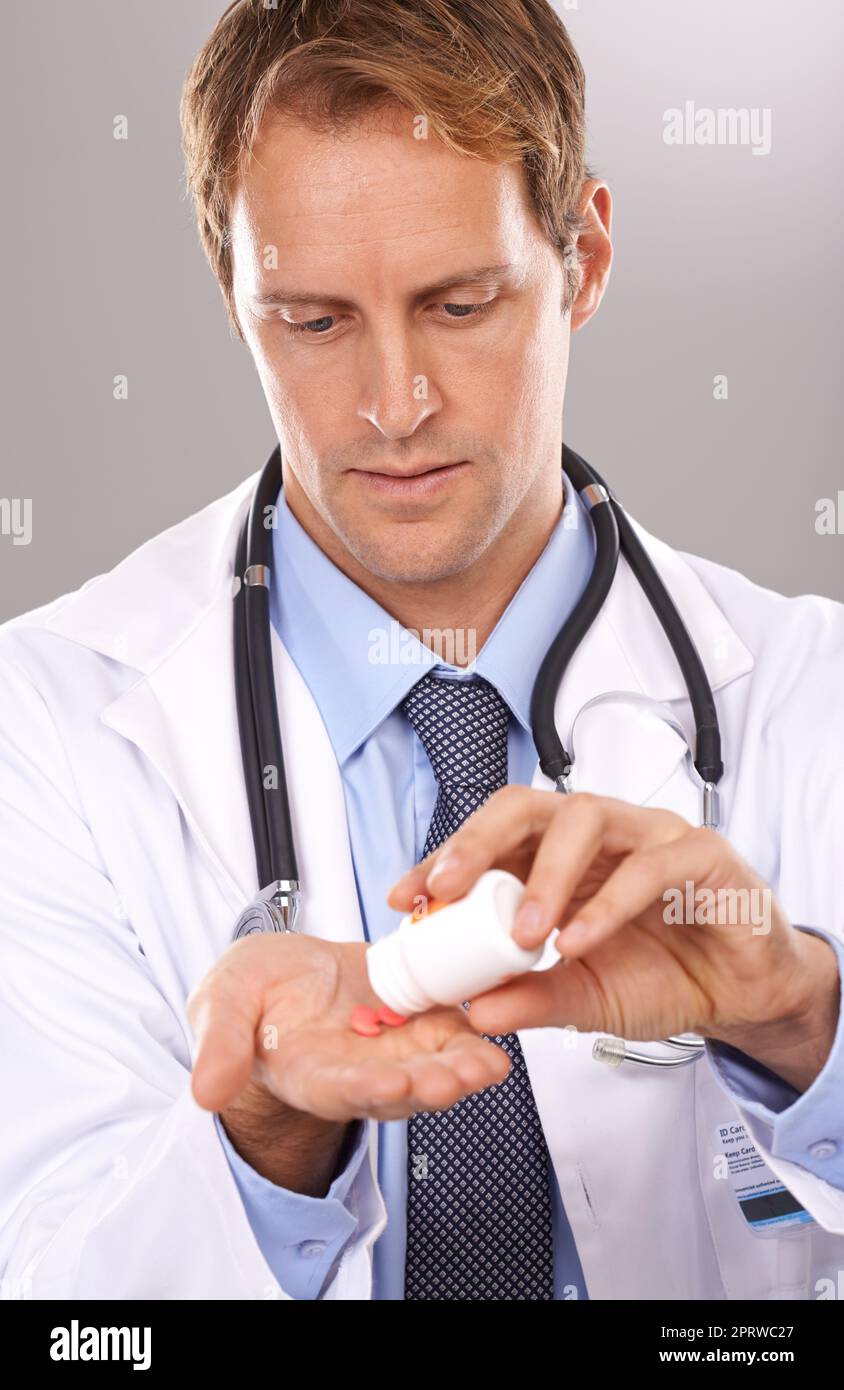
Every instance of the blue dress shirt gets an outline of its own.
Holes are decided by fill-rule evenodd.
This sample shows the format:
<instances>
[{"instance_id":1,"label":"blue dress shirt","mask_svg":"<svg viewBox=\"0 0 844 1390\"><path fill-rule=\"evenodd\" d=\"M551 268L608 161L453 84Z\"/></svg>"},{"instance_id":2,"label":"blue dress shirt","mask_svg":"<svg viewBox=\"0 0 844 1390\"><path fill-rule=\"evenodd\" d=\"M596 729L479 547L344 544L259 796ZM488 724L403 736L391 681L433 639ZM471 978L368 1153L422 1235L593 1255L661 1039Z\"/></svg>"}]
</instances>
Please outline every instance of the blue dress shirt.
<instances>
[{"instance_id":1,"label":"blue dress shirt","mask_svg":"<svg viewBox=\"0 0 844 1390\"><path fill-rule=\"evenodd\" d=\"M566 505L547 544L468 670L440 659L337 568L303 530L279 492L273 568L285 580L271 588L271 619L320 711L342 774L356 884L366 938L373 942L396 927L400 916L385 904L389 888L421 855L438 791L428 757L398 704L428 670L450 679L482 677L494 685L511 710L508 744L509 782L531 785L536 764L529 714L533 684L543 656L585 588L592 567L595 542L580 499L564 474ZM358 1121L326 1197L314 1198L282 1188L255 1172L234 1149L217 1116L218 1131L258 1244L280 1284L297 1299L317 1299L327 1284L357 1223L347 1196L368 1148L366 1125ZM839 1097L844 1076L844 1022L826 1066L804 1096L741 1053L720 1044L706 1043L721 1085L770 1130L775 1151L844 1188ZM373 1299L403 1300L406 1227L406 1120L379 1122L378 1179L389 1219L373 1250ZM584 1276L553 1169L549 1163L554 1235L555 1299L588 1298ZM838 1145L836 1161L812 1153L819 1143ZM820 931L835 946L844 979L844 947Z\"/></svg>"}]
</instances>

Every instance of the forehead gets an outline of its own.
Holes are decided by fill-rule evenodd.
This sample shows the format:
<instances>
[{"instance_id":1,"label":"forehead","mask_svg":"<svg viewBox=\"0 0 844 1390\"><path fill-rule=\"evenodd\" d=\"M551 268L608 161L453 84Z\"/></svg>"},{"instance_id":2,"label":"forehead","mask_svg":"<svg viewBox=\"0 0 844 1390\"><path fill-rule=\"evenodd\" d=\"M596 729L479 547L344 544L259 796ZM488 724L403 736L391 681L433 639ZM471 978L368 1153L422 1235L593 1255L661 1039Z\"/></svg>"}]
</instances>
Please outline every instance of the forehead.
<instances>
[{"instance_id":1,"label":"forehead","mask_svg":"<svg viewBox=\"0 0 844 1390\"><path fill-rule=\"evenodd\" d=\"M366 270L366 274L410 272L417 277L421 264L429 280L448 270L448 259L489 262L516 258L542 235L532 211L522 165L491 162L449 150L432 132L420 139L413 133L423 128L411 113L393 107L329 133L288 117L268 117L236 188L231 207L232 246L237 274L254 277L268 245L278 247L278 263L288 268Z\"/></svg>"}]
</instances>

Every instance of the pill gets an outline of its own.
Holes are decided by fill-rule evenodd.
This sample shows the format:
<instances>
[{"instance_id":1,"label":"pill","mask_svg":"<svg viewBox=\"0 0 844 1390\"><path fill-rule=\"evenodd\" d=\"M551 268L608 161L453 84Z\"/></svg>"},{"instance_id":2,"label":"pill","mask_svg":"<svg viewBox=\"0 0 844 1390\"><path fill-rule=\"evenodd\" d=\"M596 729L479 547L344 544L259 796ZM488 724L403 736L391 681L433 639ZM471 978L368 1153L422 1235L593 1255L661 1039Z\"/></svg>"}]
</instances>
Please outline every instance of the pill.
<instances>
[{"instance_id":1,"label":"pill","mask_svg":"<svg viewBox=\"0 0 844 1390\"><path fill-rule=\"evenodd\" d=\"M375 1036L380 1034L380 1022L375 1010L369 1006L361 1005L354 1008L352 1012L350 1024L352 1030L362 1036Z\"/></svg>"},{"instance_id":2,"label":"pill","mask_svg":"<svg viewBox=\"0 0 844 1390\"><path fill-rule=\"evenodd\" d=\"M387 1006L384 1005L377 1010L376 1018L389 1026L395 1027L400 1026L407 1021L406 1017L396 1012Z\"/></svg>"}]
</instances>

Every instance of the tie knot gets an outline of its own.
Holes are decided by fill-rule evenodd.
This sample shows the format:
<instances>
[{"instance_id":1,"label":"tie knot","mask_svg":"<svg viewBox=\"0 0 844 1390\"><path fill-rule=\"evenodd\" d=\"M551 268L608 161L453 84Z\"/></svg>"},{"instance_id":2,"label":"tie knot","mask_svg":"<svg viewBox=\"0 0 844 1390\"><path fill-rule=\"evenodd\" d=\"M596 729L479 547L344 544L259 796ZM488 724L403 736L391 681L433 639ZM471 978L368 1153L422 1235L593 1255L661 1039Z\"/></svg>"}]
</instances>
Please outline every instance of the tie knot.
<instances>
[{"instance_id":1,"label":"tie knot","mask_svg":"<svg viewBox=\"0 0 844 1390\"><path fill-rule=\"evenodd\" d=\"M424 747L438 782L442 785L482 788L488 794L507 783L507 739L510 715L509 707L493 686L483 678L447 679L428 673L417 683L400 705Z\"/></svg>"}]
</instances>

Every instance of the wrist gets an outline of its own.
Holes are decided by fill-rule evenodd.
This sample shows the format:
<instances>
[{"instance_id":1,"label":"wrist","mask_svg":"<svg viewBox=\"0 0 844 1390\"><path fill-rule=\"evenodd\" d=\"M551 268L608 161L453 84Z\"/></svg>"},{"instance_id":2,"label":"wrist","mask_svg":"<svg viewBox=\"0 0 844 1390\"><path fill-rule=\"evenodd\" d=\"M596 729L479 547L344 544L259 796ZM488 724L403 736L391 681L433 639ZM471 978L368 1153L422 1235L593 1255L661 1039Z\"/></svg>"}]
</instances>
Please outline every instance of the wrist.
<instances>
[{"instance_id":1,"label":"wrist","mask_svg":"<svg viewBox=\"0 0 844 1390\"><path fill-rule=\"evenodd\" d=\"M801 1092L807 1090L823 1068L830 1054L838 1026L841 1005L838 961L834 948L821 937L794 929L795 953L788 1004L782 1004L771 1016L747 1025L720 1028L707 1036L730 1045L761 1063Z\"/></svg>"},{"instance_id":2,"label":"wrist","mask_svg":"<svg viewBox=\"0 0 844 1390\"><path fill-rule=\"evenodd\" d=\"M252 1079L234 1103L219 1112L219 1118L235 1150L259 1174L279 1186L314 1197L323 1197L329 1188L350 1127L345 1121L328 1120L288 1106Z\"/></svg>"}]
</instances>

